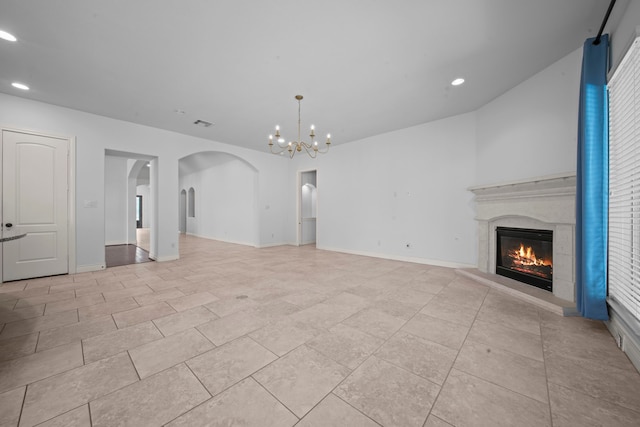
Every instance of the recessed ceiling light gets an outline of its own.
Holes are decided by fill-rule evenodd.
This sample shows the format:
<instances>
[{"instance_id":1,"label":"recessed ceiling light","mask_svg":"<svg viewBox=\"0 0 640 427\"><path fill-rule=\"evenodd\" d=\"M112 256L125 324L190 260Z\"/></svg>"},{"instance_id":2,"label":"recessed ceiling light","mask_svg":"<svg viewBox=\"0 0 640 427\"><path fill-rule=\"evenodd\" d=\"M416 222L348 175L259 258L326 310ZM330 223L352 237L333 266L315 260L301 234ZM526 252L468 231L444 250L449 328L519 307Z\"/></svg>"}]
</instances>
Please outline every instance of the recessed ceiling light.
<instances>
[{"instance_id":1,"label":"recessed ceiling light","mask_svg":"<svg viewBox=\"0 0 640 427\"><path fill-rule=\"evenodd\" d=\"M462 84L466 81L462 78L456 78L450 83L454 86L457 86Z\"/></svg>"},{"instance_id":2,"label":"recessed ceiling light","mask_svg":"<svg viewBox=\"0 0 640 427\"><path fill-rule=\"evenodd\" d=\"M8 41L13 42L17 41L17 38L11 34L5 31L1 30L0 31L0 38L5 40Z\"/></svg>"},{"instance_id":3,"label":"recessed ceiling light","mask_svg":"<svg viewBox=\"0 0 640 427\"><path fill-rule=\"evenodd\" d=\"M28 86L22 83L17 82L13 82L12 85L14 87L18 89L24 90L27 91L30 89Z\"/></svg>"}]
</instances>

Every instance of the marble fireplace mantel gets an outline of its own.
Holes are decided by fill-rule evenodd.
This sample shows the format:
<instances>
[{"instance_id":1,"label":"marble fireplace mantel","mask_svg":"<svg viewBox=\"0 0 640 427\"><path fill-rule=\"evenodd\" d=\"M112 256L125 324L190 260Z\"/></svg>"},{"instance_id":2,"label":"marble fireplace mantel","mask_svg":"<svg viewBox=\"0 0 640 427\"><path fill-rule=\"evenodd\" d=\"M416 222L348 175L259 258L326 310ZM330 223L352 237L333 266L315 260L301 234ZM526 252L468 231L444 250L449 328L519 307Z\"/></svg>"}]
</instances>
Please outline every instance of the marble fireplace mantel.
<instances>
[{"instance_id":1,"label":"marble fireplace mantel","mask_svg":"<svg viewBox=\"0 0 640 427\"><path fill-rule=\"evenodd\" d=\"M575 210L576 178L575 173L568 173L484 186L476 186L468 189L475 194L476 208L476 218L478 226L478 269L484 273L495 274L496 256L496 227L512 227L547 230L553 231L553 295L563 300L575 302L574 250L575 246Z\"/></svg>"}]
</instances>

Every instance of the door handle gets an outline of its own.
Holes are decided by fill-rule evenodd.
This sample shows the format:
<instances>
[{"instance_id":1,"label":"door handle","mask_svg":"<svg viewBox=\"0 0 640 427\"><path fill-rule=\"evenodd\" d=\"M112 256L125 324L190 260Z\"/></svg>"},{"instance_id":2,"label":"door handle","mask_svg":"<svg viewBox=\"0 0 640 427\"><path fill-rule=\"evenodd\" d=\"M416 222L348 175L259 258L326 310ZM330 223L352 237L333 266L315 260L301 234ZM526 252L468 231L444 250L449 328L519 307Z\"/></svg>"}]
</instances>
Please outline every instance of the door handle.
<instances>
[{"instance_id":1,"label":"door handle","mask_svg":"<svg viewBox=\"0 0 640 427\"><path fill-rule=\"evenodd\" d=\"M11 223L7 223L4 225L8 228L10 228L14 225Z\"/></svg>"}]
</instances>

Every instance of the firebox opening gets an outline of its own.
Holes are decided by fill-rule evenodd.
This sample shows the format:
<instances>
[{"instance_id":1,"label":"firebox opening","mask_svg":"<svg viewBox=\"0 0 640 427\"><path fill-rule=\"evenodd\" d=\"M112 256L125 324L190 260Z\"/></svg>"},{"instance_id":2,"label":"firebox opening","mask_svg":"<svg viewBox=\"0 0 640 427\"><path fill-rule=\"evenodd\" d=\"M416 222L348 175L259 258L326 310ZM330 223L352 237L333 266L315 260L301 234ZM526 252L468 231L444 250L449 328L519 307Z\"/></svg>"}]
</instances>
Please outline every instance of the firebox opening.
<instances>
[{"instance_id":1,"label":"firebox opening","mask_svg":"<svg viewBox=\"0 0 640 427\"><path fill-rule=\"evenodd\" d=\"M496 227L497 236L496 241L497 252L496 257L496 273L552 292L552 276L553 232L549 230L540 230L500 227Z\"/></svg>"}]
</instances>

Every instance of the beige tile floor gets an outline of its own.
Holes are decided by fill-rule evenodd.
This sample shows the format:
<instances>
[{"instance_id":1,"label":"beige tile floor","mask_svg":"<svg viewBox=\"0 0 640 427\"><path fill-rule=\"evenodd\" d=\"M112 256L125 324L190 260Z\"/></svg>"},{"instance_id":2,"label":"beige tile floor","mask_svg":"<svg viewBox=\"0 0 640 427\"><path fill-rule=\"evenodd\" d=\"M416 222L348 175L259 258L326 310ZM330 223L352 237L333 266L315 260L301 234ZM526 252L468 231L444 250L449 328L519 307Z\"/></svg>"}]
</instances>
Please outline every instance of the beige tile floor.
<instances>
[{"instance_id":1,"label":"beige tile floor","mask_svg":"<svg viewBox=\"0 0 640 427\"><path fill-rule=\"evenodd\" d=\"M8 283L0 286L0 427L9 426L335 426L640 426L640 376L601 323L580 318L562 318L472 281L450 269L320 251L310 246L257 249L184 236L180 242L182 259L173 262L136 264L97 272Z\"/></svg>"}]
</instances>

